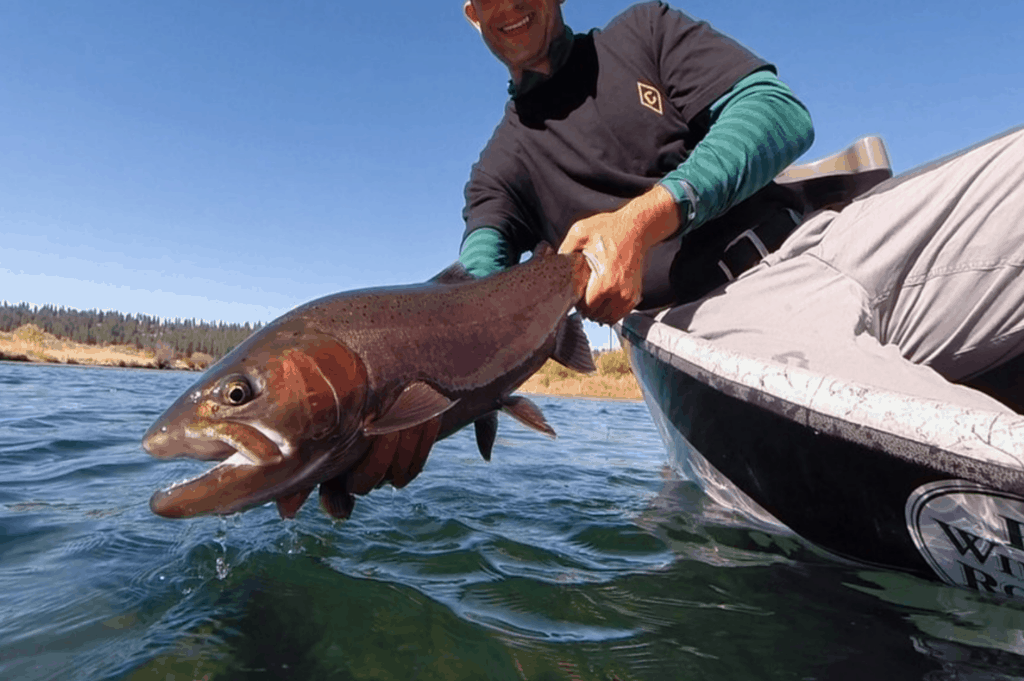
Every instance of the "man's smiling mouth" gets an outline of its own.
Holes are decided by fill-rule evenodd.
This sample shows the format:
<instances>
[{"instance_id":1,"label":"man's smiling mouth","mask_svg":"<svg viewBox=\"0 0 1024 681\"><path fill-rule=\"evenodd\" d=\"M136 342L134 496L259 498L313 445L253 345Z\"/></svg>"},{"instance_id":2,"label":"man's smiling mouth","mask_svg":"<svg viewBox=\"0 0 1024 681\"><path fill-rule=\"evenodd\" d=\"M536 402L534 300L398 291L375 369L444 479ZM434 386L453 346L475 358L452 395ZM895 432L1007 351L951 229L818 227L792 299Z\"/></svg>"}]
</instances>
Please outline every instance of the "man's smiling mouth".
<instances>
[{"instance_id":1,"label":"man's smiling mouth","mask_svg":"<svg viewBox=\"0 0 1024 681\"><path fill-rule=\"evenodd\" d=\"M499 29L504 35L516 35L528 29L534 18L534 13L531 13L521 19L511 24L504 26Z\"/></svg>"}]
</instances>

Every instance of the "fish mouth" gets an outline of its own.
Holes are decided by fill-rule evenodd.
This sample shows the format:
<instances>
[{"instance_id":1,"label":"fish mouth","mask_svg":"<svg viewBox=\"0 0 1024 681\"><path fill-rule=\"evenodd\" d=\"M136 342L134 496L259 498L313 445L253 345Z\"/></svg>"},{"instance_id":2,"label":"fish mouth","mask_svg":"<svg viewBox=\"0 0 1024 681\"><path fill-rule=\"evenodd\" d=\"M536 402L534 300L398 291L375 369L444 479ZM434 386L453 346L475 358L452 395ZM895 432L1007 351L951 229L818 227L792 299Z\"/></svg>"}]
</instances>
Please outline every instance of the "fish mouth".
<instances>
[{"instance_id":1,"label":"fish mouth","mask_svg":"<svg viewBox=\"0 0 1024 681\"><path fill-rule=\"evenodd\" d=\"M276 465L260 465L253 463L249 457L237 452L200 475L180 482L154 493L150 500L150 508L155 514L168 518L187 518L206 514L223 515L235 513L271 500L284 492L297 467L286 459Z\"/></svg>"},{"instance_id":2,"label":"fish mouth","mask_svg":"<svg viewBox=\"0 0 1024 681\"><path fill-rule=\"evenodd\" d=\"M155 514L169 518L184 518L207 514L225 515L241 511L263 503L286 491L301 465L299 461L282 453L281 447L262 432L243 424L220 424L214 429L189 431L190 438L181 445L165 442L159 437L145 439L143 445L151 454L160 458L185 458L218 462L203 473L156 492L150 499L150 507Z\"/></svg>"}]
</instances>

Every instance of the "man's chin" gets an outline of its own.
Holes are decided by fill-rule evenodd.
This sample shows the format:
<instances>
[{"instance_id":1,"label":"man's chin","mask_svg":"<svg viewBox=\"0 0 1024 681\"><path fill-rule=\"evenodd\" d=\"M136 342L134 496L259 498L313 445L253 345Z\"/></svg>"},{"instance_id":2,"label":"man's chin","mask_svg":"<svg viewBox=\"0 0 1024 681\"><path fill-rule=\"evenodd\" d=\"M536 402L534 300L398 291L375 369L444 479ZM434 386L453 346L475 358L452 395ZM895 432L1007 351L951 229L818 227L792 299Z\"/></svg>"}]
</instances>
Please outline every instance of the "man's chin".
<instances>
[{"instance_id":1,"label":"man's chin","mask_svg":"<svg viewBox=\"0 0 1024 681\"><path fill-rule=\"evenodd\" d=\"M492 36L486 39L486 43L491 51L501 62L505 64L513 75L527 70L536 71L545 75L550 72L550 63L548 55L550 47L550 41L531 41L532 44L545 43L543 49L526 47L521 41L518 45L511 44L500 36L496 38Z\"/></svg>"}]
</instances>

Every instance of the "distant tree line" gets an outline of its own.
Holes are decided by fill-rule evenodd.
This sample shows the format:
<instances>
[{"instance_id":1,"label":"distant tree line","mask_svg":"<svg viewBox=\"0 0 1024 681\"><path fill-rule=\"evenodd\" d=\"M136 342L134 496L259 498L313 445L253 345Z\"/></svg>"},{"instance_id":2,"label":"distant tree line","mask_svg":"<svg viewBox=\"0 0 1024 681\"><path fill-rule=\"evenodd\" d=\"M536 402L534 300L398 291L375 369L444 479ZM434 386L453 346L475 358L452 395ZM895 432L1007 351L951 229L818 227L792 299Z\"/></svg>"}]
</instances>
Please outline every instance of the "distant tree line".
<instances>
[{"instance_id":1,"label":"distant tree line","mask_svg":"<svg viewBox=\"0 0 1024 681\"><path fill-rule=\"evenodd\" d=\"M263 325L215 323L186 319L165 320L146 315L94 310L85 311L49 305L35 306L24 303L15 306L2 301L0 305L0 331L9 332L30 323L59 338L92 345L123 344L143 348L169 347L177 354L187 357L195 353L205 353L218 359Z\"/></svg>"}]
</instances>

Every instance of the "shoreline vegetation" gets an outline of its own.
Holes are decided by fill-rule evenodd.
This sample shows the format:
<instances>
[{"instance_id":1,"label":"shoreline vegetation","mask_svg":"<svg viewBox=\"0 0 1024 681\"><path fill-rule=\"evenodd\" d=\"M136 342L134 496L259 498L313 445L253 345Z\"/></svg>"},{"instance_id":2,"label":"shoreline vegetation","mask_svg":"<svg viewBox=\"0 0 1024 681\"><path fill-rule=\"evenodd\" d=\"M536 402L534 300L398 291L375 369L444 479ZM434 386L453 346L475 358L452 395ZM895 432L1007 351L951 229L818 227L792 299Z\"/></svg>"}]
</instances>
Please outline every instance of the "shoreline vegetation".
<instances>
[{"instance_id":1,"label":"shoreline vegetation","mask_svg":"<svg viewBox=\"0 0 1024 681\"><path fill-rule=\"evenodd\" d=\"M0 332L0 360L52 364L203 371L214 361L214 357L204 352L194 352L184 356L165 345L159 343L156 349L124 344L99 344L83 343L60 338L43 330L35 324L25 324L10 332Z\"/></svg>"},{"instance_id":2,"label":"shoreline vegetation","mask_svg":"<svg viewBox=\"0 0 1024 681\"><path fill-rule=\"evenodd\" d=\"M31 323L25 324L10 332L0 332L0 360L28 362L55 365L74 365L202 371L215 361L215 357L203 352L179 353L169 346L160 344L155 348L118 344L91 344L62 339ZM596 358L597 372L591 375L580 374L550 360L520 388L521 392L546 395L611 399L638 400L643 398L623 349L603 353Z\"/></svg>"},{"instance_id":3,"label":"shoreline vegetation","mask_svg":"<svg viewBox=\"0 0 1024 681\"><path fill-rule=\"evenodd\" d=\"M89 347L117 346L118 350L142 350L148 347L159 362L191 357L195 352L219 358L263 326L179 318L169 319L140 314L126 314L115 311L80 310L49 305L35 306L24 303L12 305L4 301L0 305L0 332L11 333L27 325L32 325L66 343L76 343ZM139 361L137 353L119 352L127 365ZM61 348L49 342L47 357Z\"/></svg>"},{"instance_id":4,"label":"shoreline vegetation","mask_svg":"<svg viewBox=\"0 0 1024 681\"><path fill-rule=\"evenodd\" d=\"M619 349L602 353L595 358L597 372L589 375L578 373L551 360L547 361L542 368L519 388L520 392L546 395L624 400L642 400L642 395L639 386L633 373L625 350Z\"/></svg>"}]
</instances>

